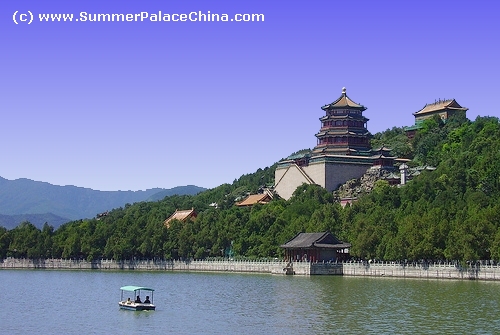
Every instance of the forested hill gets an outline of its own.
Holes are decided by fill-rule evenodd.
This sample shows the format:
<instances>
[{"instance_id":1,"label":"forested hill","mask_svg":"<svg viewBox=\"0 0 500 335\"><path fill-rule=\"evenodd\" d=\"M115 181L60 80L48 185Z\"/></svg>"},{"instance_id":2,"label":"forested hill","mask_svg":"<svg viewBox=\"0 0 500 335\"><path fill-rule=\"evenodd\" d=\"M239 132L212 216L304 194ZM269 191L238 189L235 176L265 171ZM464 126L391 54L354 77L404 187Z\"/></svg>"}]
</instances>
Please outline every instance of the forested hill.
<instances>
[{"instance_id":1,"label":"forested hill","mask_svg":"<svg viewBox=\"0 0 500 335\"><path fill-rule=\"evenodd\" d=\"M8 180L0 177L0 221L0 225L9 226L5 223L14 222L25 215L32 215L31 218L38 219L51 218L55 221L45 221L57 227L61 220L69 221L77 219L92 218L97 214L115 208L123 206L127 203L132 203L142 201L155 201L163 197L175 194L196 194L206 189L195 186L183 186L170 189L155 188L144 191L99 191L81 187L71 186L58 186L47 183L25 179Z\"/></svg>"},{"instance_id":2,"label":"forested hill","mask_svg":"<svg viewBox=\"0 0 500 335\"><path fill-rule=\"evenodd\" d=\"M328 230L343 240L352 244L351 253L353 257L389 260L443 259L454 260L500 259L500 121L493 117L479 117L473 122L464 119L452 119L445 123L437 119L428 120L413 140L406 139L402 128L394 128L375 135L372 142L393 146L416 165L429 164L438 168L433 171L425 171L402 187L390 187L386 181L377 181L374 190L350 207L342 208L332 194L317 186L300 186L290 200L275 199L268 204L244 208L233 206L236 199L273 181L275 165L252 174L243 176L230 185L226 184L193 196L172 196L156 202L142 202L115 209L100 220L93 219L70 222L55 230L46 224L41 231L28 222L12 230L0 229L0 256L31 257L70 257L127 259L132 257L145 258L198 258L227 256L229 251L237 257L279 257L283 255L279 246L299 232L315 232ZM195 207L199 215L194 221L185 223L173 221L167 230L162 223L177 208L185 209Z\"/></svg>"}]
</instances>

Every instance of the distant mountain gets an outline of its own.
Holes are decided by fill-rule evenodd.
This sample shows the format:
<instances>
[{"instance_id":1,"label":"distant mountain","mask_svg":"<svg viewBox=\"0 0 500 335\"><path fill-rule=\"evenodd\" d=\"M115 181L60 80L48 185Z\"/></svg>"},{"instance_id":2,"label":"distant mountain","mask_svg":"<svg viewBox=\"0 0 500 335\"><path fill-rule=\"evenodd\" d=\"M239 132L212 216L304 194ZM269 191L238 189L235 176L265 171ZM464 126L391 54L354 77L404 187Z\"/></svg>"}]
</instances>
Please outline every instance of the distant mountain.
<instances>
[{"instance_id":1,"label":"distant mountain","mask_svg":"<svg viewBox=\"0 0 500 335\"><path fill-rule=\"evenodd\" d=\"M51 213L47 213L45 214L32 214L10 215L4 215L0 214L0 226L8 229L12 229L18 226L20 223L28 221L41 230L43 226L46 223L56 228L65 223L71 221L70 219L60 217Z\"/></svg>"},{"instance_id":2,"label":"distant mountain","mask_svg":"<svg viewBox=\"0 0 500 335\"><path fill-rule=\"evenodd\" d=\"M156 201L164 199L166 196L179 195L195 195L201 192L206 190L206 188L196 186L192 185L189 185L185 186L180 186L169 189L166 189L158 192L154 194L147 199L147 201Z\"/></svg>"},{"instance_id":3,"label":"distant mountain","mask_svg":"<svg viewBox=\"0 0 500 335\"><path fill-rule=\"evenodd\" d=\"M94 217L99 213L133 203L143 201L154 201L162 199L166 196L175 194L188 195L196 194L206 189L192 185L176 187L172 189L155 188L142 191L100 191L87 188L72 186L62 186L54 185L44 182L35 181L23 178L14 180L10 180L0 177L0 212L3 216L0 226L2 221L7 222L12 219L17 221L25 214L40 214L58 222L60 219L68 221ZM19 216L7 220L4 216ZM47 222L55 227L59 225Z\"/></svg>"}]
</instances>

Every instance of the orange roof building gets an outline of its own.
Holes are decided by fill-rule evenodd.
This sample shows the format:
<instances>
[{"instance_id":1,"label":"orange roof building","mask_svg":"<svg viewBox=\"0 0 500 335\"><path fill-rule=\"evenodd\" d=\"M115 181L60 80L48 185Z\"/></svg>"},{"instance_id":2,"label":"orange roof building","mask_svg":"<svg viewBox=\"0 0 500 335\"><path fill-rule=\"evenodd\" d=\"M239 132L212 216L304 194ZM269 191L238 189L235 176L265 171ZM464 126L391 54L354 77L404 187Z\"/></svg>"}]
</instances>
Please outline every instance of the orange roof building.
<instances>
[{"instance_id":1,"label":"orange roof building","mask_svg":"<svg viewBox=\"0 0 500 335\"><path fill-rule=\"evenodd\" d=\"M174 220L178 220L184 222L188 220L189 219L193 219L197 217L197 214L193 207L192 209L188 210L177 210L168 218L164 221L164 223L165 227L170 228L170 222Z\"/></svg>"},{"instance_id":2,"label":"orange roof building","mask_svg":"<svg viewBox=\"0 0 500 335\"><path fill-rule=\"evenodd\" d=\"M262 204L266 204L271 201L271 198L269 194L266 193L262 194L256 194L250 195L242 201L235 204L238 206L242 206L240 207L247 206L251 206L258 203Z\"/></svg>"}]
</instances>

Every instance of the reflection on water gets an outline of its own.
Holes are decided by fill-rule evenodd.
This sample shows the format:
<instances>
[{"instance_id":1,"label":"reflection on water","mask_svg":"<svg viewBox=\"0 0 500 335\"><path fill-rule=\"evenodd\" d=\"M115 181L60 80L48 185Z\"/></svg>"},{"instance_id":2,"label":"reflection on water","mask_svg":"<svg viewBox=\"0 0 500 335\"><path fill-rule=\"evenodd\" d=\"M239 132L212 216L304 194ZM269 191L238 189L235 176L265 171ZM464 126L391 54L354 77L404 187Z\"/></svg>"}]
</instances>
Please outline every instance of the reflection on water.
<instances>
[{"instance_id":1,"label":"reflection on water","mask_svg":"<svg viewBox=\"0 0 500 335\"><path fill-rule=\"evenodd\" d=\"M497 312L499 303L498 291L500 282L453 281L317 276L310 277L220 273L125 272L25 270L1 270L0 277L2 286L3 300L0 322L2 328L7 334L80 333L133 333L140 332L176 334L289 334L442 334L446 333L493 334L500 328ZM141 285L155 287L154 300L158 310L146 312L125 311L118 308L119 288L125 285Z\"/></svg>"}]
</instances>

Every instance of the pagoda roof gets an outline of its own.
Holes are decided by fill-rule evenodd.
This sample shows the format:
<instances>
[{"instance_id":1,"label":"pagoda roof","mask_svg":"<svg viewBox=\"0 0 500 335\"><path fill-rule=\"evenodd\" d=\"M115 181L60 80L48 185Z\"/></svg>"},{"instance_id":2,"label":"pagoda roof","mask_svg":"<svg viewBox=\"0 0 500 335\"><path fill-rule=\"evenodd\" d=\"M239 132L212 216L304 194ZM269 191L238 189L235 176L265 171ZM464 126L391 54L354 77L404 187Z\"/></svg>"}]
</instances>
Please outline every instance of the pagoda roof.
<instances>
[{"instance_id":1,"label":"pagoda roof","mask_svg":"<svg viewBox=\"0 0 500 335\"><path fill-rule=\"evenodd\" d=\"M393 149L383 146L372 150L373 153L375 154L390 153L392 150Z\"/></svg>"},{"instance_id":2,"label":"pagoda roof","mask_svg":"<svg viewBox=\"0 0 500 335\"><path fill-rule=\"evenodd\" d=\"M388 173L390 174L384 177L382 177L382 179L389 180L396 180L401 178L402 177L398 174L391 172L392 173Z\"/></svg>"},{"instance_id":3,"label":"pagoda roof","mask_svg":"<svg viewBox=\"0 0 500 335\"><path fill-rule=\"evenodd\" d=\"M290 240L281 246L282 248L291 249L314 248L341 249L346 248L350 248L351 244L340 241L333 235L329 232L322 232L318 233L301 233L297 234L294 238Z\"/></svg>"},{"instance_id":4,"label":"pagoda roof","mask_svg":"<svg viewBox=\"0 0 500 335\"><path fill-rule=\"evenodd\" d=\"M342 94L338 99L333 102L322 107L323 110L334 109L349 108L361 110L367 110L365 109L367 108L362 105L356 103L352 100L346 95L346 89L345 86L342 90Z\"/></svg>"},{"instance_id":5,"label":"pagoda roof","mask_svg":"<svg viewBox=\"0 0 500 335\"><path fill-rule=\"evenodd\" d=\"M180 210L176 209L176 211L168 218L164 221L164 225L168 228L170 227L170 222L174 220L178 220L183 222L190 218L194 218L198 215L197 214L193 207L192 209L188 210Z\"/></svg>"},{"instance_id":6,"label":"pagoda roof","mask_svg":"<svg viewBox=\"0 0 500 335\"><path fill-rule=\"evenodd\" d=\"M338 161L337 158L339 158L342 160L349 159L347 160L362 158L365 160L372 162L374 158L370 154L366 147L358 147L354 148L350 146L340 145L335 146L327 146L321 147L319 146L315 148L315 156L311 159L310 163L316 162L323 157L326 158L331 158L336 161Z\"/></svg>"},{"instance_id":7,"label":"pagoda roof","mask_svg":"<svg viewBox=\"0 0 500 335\"><path fill-rule=\"evenodd\" d=\"M426 104L422 109L412 115L417 116L430 113L434 113L439 111L448 110L468 111L468 108L463 107L457 103L455 99L449 99L447 100L439 100L435 102L430 104Z\"/></svg>"},{"instance_id":8,"label":"pagoda roof","mask_svg":"<svg viewBox=\"0 0 500 335\"><path fill-rule=\"evenodd\" d=\"M394 159L397 157L391 156L390 156L382 154L377 154L370 156L374 159L383 159L381 158L390 159Z\"/></svg>"},{"instance_id":9,"label":"pagoda roof","mask_svg":"<svg viewBox=\"0 0 500 335\"><path fill-rule=\"evenodd\" d=\"M239 206L251 206L258 203L263 204L264 204L268 203L271 199L272 198L268 195L270 194L263 193L265 194L256 194L250 195L242 201L237 203L236 205Z\"/></svg>"},{"instance_id":10,"label":"pagoda roof","mask_svg":"<svg viewBox=\"0 0 500 335\"><path fill-rule=\"evenodd\" d=\"M352 130L346 130L345 128L341 129L337 129L334 128L330 129L318 132L315 136L318 137L328 135L352 135L363 136L368 136L370 135L369 131L363 130L365 129L361 129L357 132Z\"/></svg>"},{"instance_id":11,"label":"pagoda roof","mask_svg":"<svg viewBox=\"0 0 500 335\"><path fill-rule=\"evenodd\" d=\"M369 119L361 115L356 115L349 114L345 115L326 115L318 119L321 121L329 120L333 119L338 120L345 120L349 119L357 121L369 121Z\"/></svg>"},{"instance_id":12,"label":"pagoda roof","mask_svg":"<svg viewBox=\"0 0 500 335\"><path fill-rule=\"evenodd\" d=\"M423 125L415 124L411 126L404 127L404 131L409 132L407 131L417 130L421 129Z\"/></svg>"}]
</instances>

